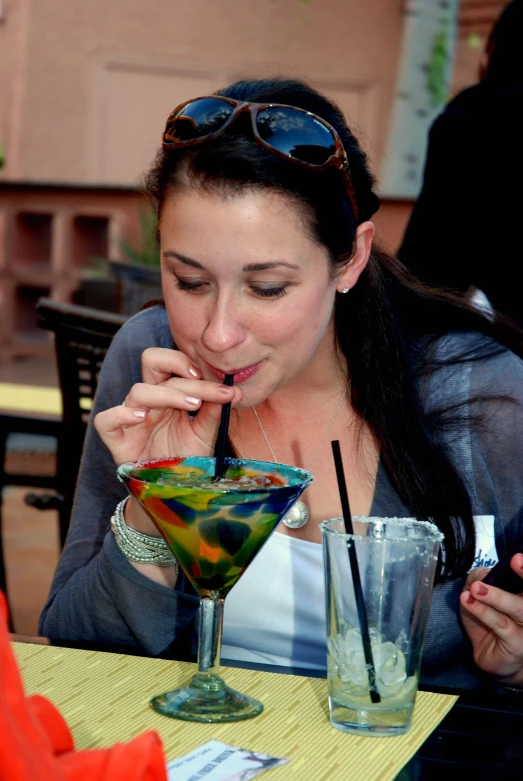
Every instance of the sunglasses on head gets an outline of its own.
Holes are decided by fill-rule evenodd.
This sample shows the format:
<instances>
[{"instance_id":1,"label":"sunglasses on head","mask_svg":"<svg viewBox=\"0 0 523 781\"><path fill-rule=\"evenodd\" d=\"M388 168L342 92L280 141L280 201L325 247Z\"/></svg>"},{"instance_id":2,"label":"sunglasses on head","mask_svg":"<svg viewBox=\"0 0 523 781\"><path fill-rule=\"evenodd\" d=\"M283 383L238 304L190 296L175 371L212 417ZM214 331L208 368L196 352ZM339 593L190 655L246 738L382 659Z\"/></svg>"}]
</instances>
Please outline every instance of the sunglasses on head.
<instances>
[{"instance_id":1,"label":"sunglasses on head","mask_svg":"<svg viewBox=\"0 0 523 781\"><path fill-rule=\"evenodd\" d=\"M334 166L341 170L356 223L358 219L358 210L347 157L338 133L332 126L319 116L302 109L283 104L244 102L220 96L206 96L187 101L178 106L169 116L162 139L162 145L165 150L194 145L218 136L243 112L249 112L255 141L270 152L312 170L323 170Z\"/></svg>"}]
</instances>

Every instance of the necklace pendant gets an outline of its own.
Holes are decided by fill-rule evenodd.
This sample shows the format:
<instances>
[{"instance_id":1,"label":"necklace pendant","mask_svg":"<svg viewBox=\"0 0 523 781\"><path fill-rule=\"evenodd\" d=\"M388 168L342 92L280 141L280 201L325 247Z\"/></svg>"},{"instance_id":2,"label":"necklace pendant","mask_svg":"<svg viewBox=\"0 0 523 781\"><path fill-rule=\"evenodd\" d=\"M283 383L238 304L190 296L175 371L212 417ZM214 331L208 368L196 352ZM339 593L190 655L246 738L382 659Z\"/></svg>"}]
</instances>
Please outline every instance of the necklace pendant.
<instances>
[{"instance_id":1,"label":"necklace pendant","mask_svg":"<svg viewBox=\"0 0 523 781\"><path fill-rule=\"evenodd\" d=\"M301 528L307 524L309 520L310 514L308 506L302 501L298 499L292 506L282 520L286 527L292 529L297 529Z\"/></svg>"}]
</instances>

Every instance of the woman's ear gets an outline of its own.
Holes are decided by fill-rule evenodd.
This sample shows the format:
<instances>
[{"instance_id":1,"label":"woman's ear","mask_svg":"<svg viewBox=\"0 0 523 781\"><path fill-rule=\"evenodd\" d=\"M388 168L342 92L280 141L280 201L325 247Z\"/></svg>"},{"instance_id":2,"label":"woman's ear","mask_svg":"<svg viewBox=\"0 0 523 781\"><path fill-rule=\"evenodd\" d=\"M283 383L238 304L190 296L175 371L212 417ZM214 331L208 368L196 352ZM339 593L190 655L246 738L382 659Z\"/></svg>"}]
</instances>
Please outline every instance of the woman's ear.
<instances>
[{"instance_id":1,"label":"woman's ear","mask_svg":"<svg viewBox=\"0 0 523 781\"><path fill-rule=\"evenodd\" d=\"M347 293L356 283L360 275L367 265L370 256L375 230L374 224L369 220L360 224L356 231L353 254L351 260L342 268L337 277L336 289L340 293Z\"/></svg>"}]
</instances>

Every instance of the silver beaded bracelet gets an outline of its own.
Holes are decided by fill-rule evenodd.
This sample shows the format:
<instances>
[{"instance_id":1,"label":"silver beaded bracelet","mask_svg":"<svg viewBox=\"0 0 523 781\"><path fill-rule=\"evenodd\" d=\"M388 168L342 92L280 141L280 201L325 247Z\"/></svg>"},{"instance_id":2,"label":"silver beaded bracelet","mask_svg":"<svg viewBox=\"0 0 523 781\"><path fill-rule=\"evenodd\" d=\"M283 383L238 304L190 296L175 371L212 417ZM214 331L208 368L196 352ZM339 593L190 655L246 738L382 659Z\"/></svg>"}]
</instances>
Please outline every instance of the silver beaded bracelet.
<instances>
[{"instance_id":1,"label":"silver beaded bracelet","mask_svg":"<svg viewBox=\"0 0 523 781\"><path fill-rule=\"evenodd\" d=\"M174 566L178 573L178 564L167 544L162 538L144 534L128 526L125 521L124 514L124 507L130 497L126 497L117 506L111 520L111 525L118 547L128 560L138 563L151 564L162 567Z\"/></svg>"}]
</instances>

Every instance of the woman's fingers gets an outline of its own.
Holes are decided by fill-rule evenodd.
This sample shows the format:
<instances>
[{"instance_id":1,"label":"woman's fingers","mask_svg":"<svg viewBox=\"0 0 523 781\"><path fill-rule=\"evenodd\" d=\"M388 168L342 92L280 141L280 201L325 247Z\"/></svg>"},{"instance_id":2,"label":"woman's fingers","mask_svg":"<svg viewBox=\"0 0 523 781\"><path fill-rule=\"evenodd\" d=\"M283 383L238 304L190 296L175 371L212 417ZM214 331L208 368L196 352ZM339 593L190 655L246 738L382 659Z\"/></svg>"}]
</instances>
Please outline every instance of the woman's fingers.
<instances>
[{"instance_id":1,"label":"woman's fingers","mask_svg":"<svg viewBox=\"0 0 523 781\"><path fill-rule=\"evenodd\" d=\"M139 409L179 409L187 411L193 411L199 409L204 401L221 405L234 400L237 395L241 396L241 391L211 382L184 380L177 378L171 378L159 384L137 383L131 389L125 400L125 407Z\"/></svg>"},{"instance_id":2,"label":"woman's fingers","mask_svg":"<svg viewBox=\"0 0 523 781\"><path fill-rule=\"evenodd\" d=\"M481 581L488 570L482 569L470 573L460 598L461 617L465 628L473 647L475 663L484 671L502 678L507 682L518 686L522 686L523 656L523 596L507 592ZM518 568L520 563L519 554L510 561L512 566Z\"/></svg>"},{"instance_id":3,"label":"woman's fingers","mask_svg":"<svg viewBox=\"0 0 523 781\"><path fill-rule=\"evenodd\" d=\"M159 384L169 379L174 375L185 378L198 380L201 376L201 370L192 361L188 356L177 350L152 347L145 350L142 354L142 378L145 383L154 384Z\"/></svg>"},{"instance_id":4,"label":"woman's fingers","mask_svg":"<svg viewBox=\"0 0 523 781\"><path fill-rule=\"evenodd\" d=\"M137 425L144 422L148 413L146 409L134 408L122 405L101 412L96 415L94 419L94 424L96 429L101 436L106 435L111 436L122 431L122 429Z\"/></svg>"},{"instance_id":5,"label":"woman's fingers","mask_svg":"<svg viewBox=\"0 0 523 781\"><path fill-rule=\"evenodd\" d=\"M203 442L212 449L215 445L219 428L222 412L224 407L223 403L219 404L206 402L201 408L198 414L191 421L193 433Z\"/></svg>"},{"instance_id":6,"label":"woman's fingers","mask_svg":"<svg viewBox=\"0 0 523 781\"><path fill-rule=\"evenodd\" d=\"M471 591L463 591L460 597L462 621L473 646L474 659L479 668L486 672L503 678L509 683L521 686L521 674L523 663L523 627L514 619L514 615L519 615L520 607L514 608L513 617L499 610L500 604L496 608L487 602L480 601L487 597L480 593L474 595L480 583L474 583ZM516 599L523 600L523 598L510 595ZM494 590L489 586L489 591Z\"/></svg>"},{"instance_id":7,"label":"woman's fingers","mask_svg":"<svg viewBox=\"0 0 523 781\"><path fill-rule=\"evenodd\" d=\"M224 404L230 403L234 405L240 402L243 396L241 389L199 379L201 373L190 361L188 357L177 351L150 347L142 356L143 382L133 385L122 404L100 413L96 416L94 423L99 434L111 448L116 461L120 462L122 454L117 452L121 445L129 439L124 433L131 427L135 428L132 438L138 449L143 448L156 428L165 426L163 436L168 438L168 446L182 442L183 448L198 445L192 438L197 437L206 448L212 448L215 441ZM181 413L198 411L198 415L172 415L177 411ZM126 451L125 458L130 458Z\"/></svg>"},{"instance_id":8,"label":"woman's fingers","mask_svg":"<svg viewBox=\"0 0 523 781\"><path fill-rule=\"evenodd\" d=\"M522 592L523 590L523 553L517 553L512 556L510 563L512 570L522 578Z\"/></svg>"},{"instance_id":9,"label":"woman's fingers","mask_svg":"<svg viewBox=\"0 0 523 781\"><path fill-rule=\"evenodd\" d=\"M464 608L502 639L512 636L517 628L520 643L523 636L523 629L519 626L523 624L523 597L519 595L514 595L492 586L488 586L477 579L470 584L470 588L462 593L460 600Z\"/></svg>"},{"instance_id":10,"label":"woman's fingers","mask_svg":"<svg viewBox=\"0 0 523 781\"><path fill-rule=\"evenodd\" d=\"M490 568L483 567L479 568L476 568L470 571L468 574L465 585L465 589L469 589L473 582L482 580L487 574L490 570L488 569Z\"/></svg>"}]
</instances>

